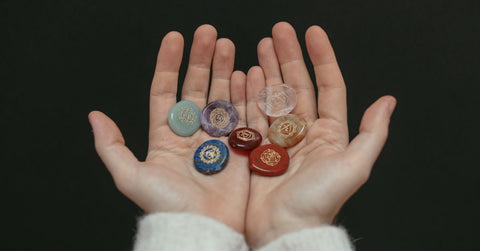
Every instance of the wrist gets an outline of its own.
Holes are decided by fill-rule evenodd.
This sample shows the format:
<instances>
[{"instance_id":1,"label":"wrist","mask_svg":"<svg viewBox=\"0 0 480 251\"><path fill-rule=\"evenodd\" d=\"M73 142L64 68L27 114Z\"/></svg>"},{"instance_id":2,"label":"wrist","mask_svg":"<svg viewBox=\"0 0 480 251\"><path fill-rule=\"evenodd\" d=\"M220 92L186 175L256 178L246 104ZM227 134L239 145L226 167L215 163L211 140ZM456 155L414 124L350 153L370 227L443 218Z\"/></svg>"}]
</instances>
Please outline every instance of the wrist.
<instances>
[{"instance_id":1,"label":"wrist","mask_svg":"<svg viewBox=\"0 0 480 251\"><path fill-rule=\"evenodd\" d=\"M245 216L239 213L235 214L213 214L209 213L207 214L200 214L200 215L208 217L217 221L224 224L238 233L244 235L245 233Z\"/></svg>"},{"instance_id":2,"label":"wrist","mask_svg":"<svg viewBox=\"0 0 480 251\"><path fill-rule=\"evenodd\" d=\"M306 229L314 228L322 226L331 225L333 221L333 217L319 217L318 215L304 216L293 215L293 214L279 210L275 210L265 218L264 218L262 223L258 225L259 221L247 222L247 240L250 246L254 248L259 248L287 234L297 232ZM251 231L252 228L256 230Z\"/></svg>"},{"instance_id":3,"label":"wrist","mask_svg":"<svg viewBox=\"0 0 480 251\"><path fill-rule=\"evenodd\" d=\"M190 213L208 217L213 219L226 225L237 232L243 235L245 232L245 206L242 207L239 203L237 206L227 203L221 203L217 202L207 203L204 207L198 208Z\"/></svg>"},{"instance_id":4,"label":"wrist","mask_svg":"<svg viewBox=\"0 0 480 251\"><path fill-rule=\"evenodd\" d=\"M140 201L145 203L138 203L137 199L136 204L145 206L141 207L146 214L163 213L179 213L197 215L207 217L226 225L240 234L245 234L245 211L246 203L240 200L228 201L225 199L220 199L219 196L205 196L201 199L196 199L201 196L191 196L187 197L178 195L177 198L183 198L172 203L171 200L154 201L150 200Z\"/></svg>"}]
</instances>

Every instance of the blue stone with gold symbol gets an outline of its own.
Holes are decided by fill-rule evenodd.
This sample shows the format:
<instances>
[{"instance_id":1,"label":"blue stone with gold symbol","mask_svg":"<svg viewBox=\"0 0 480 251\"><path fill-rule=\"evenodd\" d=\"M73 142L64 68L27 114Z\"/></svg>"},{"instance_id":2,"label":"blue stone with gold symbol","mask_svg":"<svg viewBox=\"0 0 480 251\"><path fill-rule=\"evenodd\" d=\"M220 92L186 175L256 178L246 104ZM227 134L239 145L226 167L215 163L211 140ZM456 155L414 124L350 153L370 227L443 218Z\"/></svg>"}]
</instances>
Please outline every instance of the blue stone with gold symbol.
<instances>
[{"instance_id":1,"label":"blue stone with gold symbol","mask_svg":"<svg viewBox=\"0 0 480 251\"><path fill-rule=\"evenodd\" d=\"M204 142L203 144L199 146L194 155L194 163L195 167L200 173L208 175L214 174L219 172L224 169L228 161L229 157L229 151L227 146L223 142L218 140L213 139Z\"/></svg>"}]
</instances>

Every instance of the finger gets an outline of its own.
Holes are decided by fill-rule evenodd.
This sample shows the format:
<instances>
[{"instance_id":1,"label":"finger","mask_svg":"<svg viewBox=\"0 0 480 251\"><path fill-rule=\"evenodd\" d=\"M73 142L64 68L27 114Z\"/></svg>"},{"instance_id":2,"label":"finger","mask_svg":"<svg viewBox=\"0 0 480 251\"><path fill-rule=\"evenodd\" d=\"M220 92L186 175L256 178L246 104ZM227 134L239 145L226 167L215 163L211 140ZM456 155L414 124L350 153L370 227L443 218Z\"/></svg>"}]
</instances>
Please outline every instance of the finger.
<instances>
[{"instance_id":1,"label":"finger","mask_svg":"<svg viewBox=\"0 0 480 251\"><path fill-rule=\"evenodd\" d=\"M157 58L157 62L153 79L150 92L150 136L152 136L154 131L160 127L167 124L168 113L170 109L176 102L176 97L178 80L178 76L183 54L183 38L181 34L177 32L170 32L163 38Z\"/></svg>"},{"instance_id":2,"label":"finger","mask_svg":"<svg viewBox=\"0 0 480 251\"><path fill-rule=\"evenodd\" d=\"M232 41L223 37L222 39L217 40L214 54L213 58L212 73L212 78L209 97L208 98L208 103L218 100L223 100L230 101L230 79L231 79L234 66L235 52L235 47Z\"/></svg>"},{"instance_id":3,"label":"finger","mask_svg":"<svg viewBox=\"0 0 480 251\"><path fill-rule=\"evenodd\" d=\"M311 123L317 119L316 105L314 88L304 61L302 51L294 29L291 25L285 22L280 22L275 25L272 31L274 47L280 66L283 78L285 82L293 87L297 93L297 104L292 113L296 114L301 116Z\"/></svg>"},{"instance_id":4,"label":"finger","mask_svg":"<svg viewBox=\"0 0 480 251\"><path fill-rule=\"evenodd\" d=\"M360 132L352 141L347 148L346 154L351 163L355 163L355 168L364 174L365 182L370 172L372 167L383 147L386 141L388 134L388 129L391 116L396 104L395 98L391 96L384 96L371 105L365 112L360 125Z\"/></svg>"},{"instance_id":5,"label":"finger","mask_svg":"<svg viewBox=\"0 0 480 251\"><path fill-rule=\"evenodd\" d=\"M239 119L237 127L244 127L247 125L246 120L246 76L243 72L239 71L235 71L232 75L231 80L231 99L232 103L238 112Z\"/></svg>"},{"instance_id":6,"label":"finger","mask_svg":"<svg viewBox=\"0 0 480 251\"><path fill-rule=\"evenodd\" d=\"M264 73L267 86L271 85L275 85L282 84L283 82L282 76L279 63L275 51L272 38L263 38L259 43L257 47L257 51L259 63ZM276 119L275 117L269 117L269 123L272 124Z\"/></svg>"},{"instance_id":7,"label":"finger","mask_svg":"<svg viewBox=\"0 0 480 251\"><path fill-rule=\"evenodd\" d=\"M270 85L282 84L283 82L282 76L278 60L275 51L272 38L266 38L262 39L259 43L257 47L257 51L259 64L263 71L265 76L267 86Z\"/></svg>"},{"instance_id":8,"label":"finger","mask_svg":"<svg viewBox=\"0 0 480 251\"><path fill-rule=\"evenodd\" d=\"M246 93L247 97L247 123L248 127L252 128L258 131L265 139L268 131L268 124L267 117L259 108L257 104L257 95L260 90L265 87L265 80L264 75L262 69L258 66L254 66L248 71L247 76L247 89Z\"/></svg>"},{"instance_id":9,"label":"finger","mask_svg":"<svg viewBox=\"0 0 480 251\"><path fill-rule=\"evenodd\" d=\"M182 90L182 100L189 100L197 104L201 109L205 106L207 99L207 95L209 83L210 70L212 59L214 52L217 33L214 27L210 25L201 25L195 32L191 50L188 68Z\"/></svg>"},{"instance_id":10,"label":"finger","mask_svg":"<svg viewBox=\"0 0 480 251\"><path fill-rule=\"evenodd\" d=\"M97 152L109 171L113 177L116 184L120 191L124 192L125 188L132 182L138 161L131 151L126 147L124 139L120 131L114 122L104 114L98 111L92 111L88 116L94 135L95 147Z\"/></svg>"},{"instance_id":11,"label":"finger","mask_svg":"<svg viewBox=\"0 0 480 251\"><path fill-rule=\"evenodd\" d=\"M316 82L318 89L318 113L321 118L326 118L333 119L339 122L348 130L347 119L346 89L343 78L335 57L333 49L324 30L317 26L312 26L307 31L305 36L308 53L313 64L316 78Z\"/></svg>"}]
</instances>

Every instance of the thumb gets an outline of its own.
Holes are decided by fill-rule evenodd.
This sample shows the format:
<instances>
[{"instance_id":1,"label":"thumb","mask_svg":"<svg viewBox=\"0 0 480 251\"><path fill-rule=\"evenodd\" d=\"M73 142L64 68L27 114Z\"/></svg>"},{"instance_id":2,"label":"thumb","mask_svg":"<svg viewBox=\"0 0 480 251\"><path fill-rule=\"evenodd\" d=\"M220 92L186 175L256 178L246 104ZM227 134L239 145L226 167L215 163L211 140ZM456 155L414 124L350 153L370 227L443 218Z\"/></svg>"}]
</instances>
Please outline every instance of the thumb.
<instances>
[{"instance_id":1,"label":"thumb","mask_svg":"<svg viewBox=\"0 0 480 251\"><path fill-rule=\"evenodd\" d=\"M365 173L366 180L370 173L372 167L379 155L385 143L388 136L388 129L391 117L396 105L396 99L391 96L384 96L379 99L366 110L362 119L360 126L359 134L353 139L346 150L347 158L349 158L351 163L356 163L355 168L361 168L360 172Z\"/></svg>"},{"instance_id":2,"label":"thumb","mask_svg":"<svg viewBox=\"0 0 480 251\"><path fill-rule=\"evenodd\" d=\"M138 161L131 151L126 147L124 139L119 129L111 119L101 112L97 111L93 111L89 113L88 118L92 127L94 135L95 147L98 154L113 177L116 185L119 190L123 192L124 188L129 184L138 164Z\"/></svg>"}]
</instances>

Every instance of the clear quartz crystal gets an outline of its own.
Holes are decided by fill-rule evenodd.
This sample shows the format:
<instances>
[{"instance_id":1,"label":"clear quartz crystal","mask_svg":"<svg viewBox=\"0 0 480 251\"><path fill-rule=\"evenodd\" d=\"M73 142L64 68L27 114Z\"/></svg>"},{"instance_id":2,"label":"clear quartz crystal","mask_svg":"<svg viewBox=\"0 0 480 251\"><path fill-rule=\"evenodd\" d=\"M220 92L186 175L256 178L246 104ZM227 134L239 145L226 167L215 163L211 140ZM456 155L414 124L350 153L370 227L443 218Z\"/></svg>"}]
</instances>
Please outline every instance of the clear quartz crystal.
<instances>
[{"instance_id":1,"label":"clear quartz crystal","mask_svg":"<svg viewBox=\"0 0 480 251\"><path fill-rule=\"evenodd\" d=\"M293 110L297 102L296 92L293 88L286 84L280 84L278 85L274 85L268 86L262 89L259 93L257 97L257 103L259 107L263 112L269 116L274 117L278 117L283 116L287 114Z\"/></svg>"}]
</instances>

